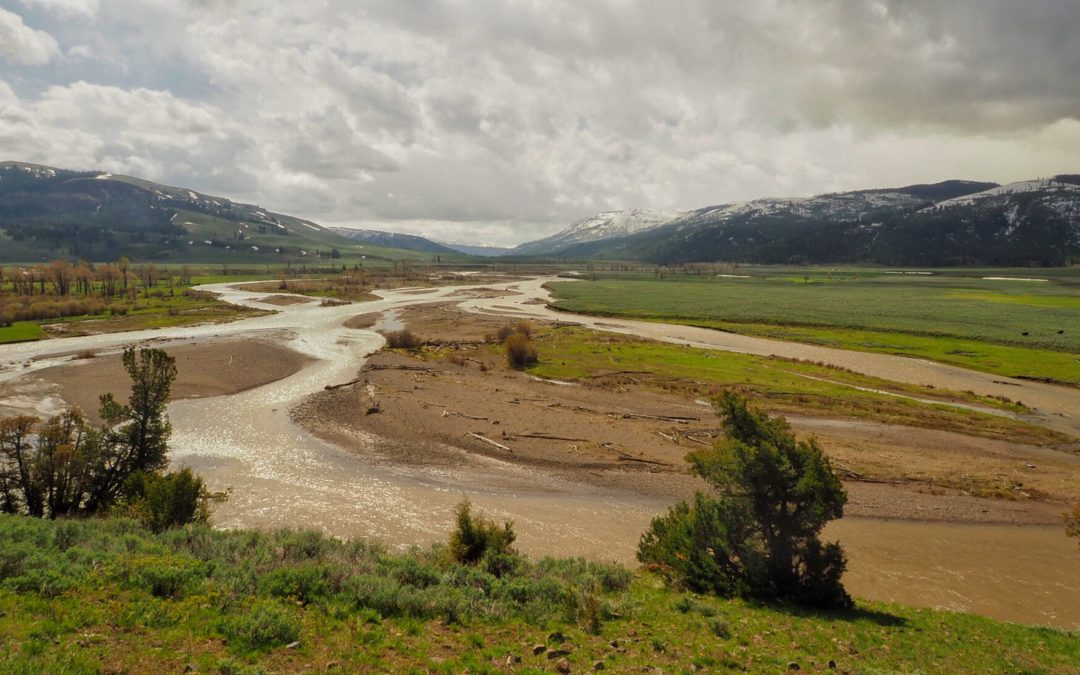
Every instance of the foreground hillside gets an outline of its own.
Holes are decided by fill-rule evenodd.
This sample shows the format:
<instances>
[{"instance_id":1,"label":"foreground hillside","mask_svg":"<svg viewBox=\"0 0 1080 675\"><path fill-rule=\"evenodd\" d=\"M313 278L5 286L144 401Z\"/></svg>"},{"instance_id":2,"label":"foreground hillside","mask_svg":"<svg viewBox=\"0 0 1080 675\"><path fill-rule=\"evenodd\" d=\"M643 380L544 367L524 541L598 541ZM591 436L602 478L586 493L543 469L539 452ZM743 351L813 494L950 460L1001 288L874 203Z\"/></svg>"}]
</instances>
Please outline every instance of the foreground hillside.
<instances>
[{"instance_id":1,"label":"foreground hillside","mask_svg":"<svg viewBox=\"0 0 1080 675\"><path fill-rule=\"evenodd\" d=\"M395 554L365 541L342 542L313 532L222 532L200 527L154 535L127 520L47 521L0 515L0 670L7 672L294 672L299 670L469 672L614 671L690 672L696 670L776 671L798 667L804 670L963 672L1068 672L1080 662L1080 642L1076 635L1056 630L1000 623L973 616L860 602L854 611L822 614L691 595L666 589L650 574L572 559L502 559L490 570L451 563L443 547Z\"/></svg>"}]
</instances>

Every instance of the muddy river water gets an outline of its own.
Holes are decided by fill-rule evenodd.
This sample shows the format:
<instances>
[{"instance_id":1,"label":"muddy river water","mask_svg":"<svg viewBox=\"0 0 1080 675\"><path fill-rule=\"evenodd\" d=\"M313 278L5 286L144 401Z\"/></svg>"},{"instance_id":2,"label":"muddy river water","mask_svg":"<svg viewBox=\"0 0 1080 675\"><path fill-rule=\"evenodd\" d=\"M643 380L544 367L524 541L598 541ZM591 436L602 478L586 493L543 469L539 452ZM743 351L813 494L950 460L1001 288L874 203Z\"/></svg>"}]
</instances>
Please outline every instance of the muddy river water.
<instances>
[{"instance_id":1,"label":"muddy river water","mask_svg":"<svg viewBox=\"0 0 1080 675\"><path fill-rule=\"evenodd\" d=\"M652 518L671 504L626 492L600 490L492 459L467 470L403 468L374 456L351 453L314 437L290 422L289 408L326 385L351 380L367 355L380 348L383 339L372 331L343 328L343 322L354 315L446 299L463 287L381 292L382 300L352 306L322 307L312 303L283 306L260 305L257 294L223 284L204 287L235 303L278 310L276 314L226 324L92 336L0 346L0 382L23 378L42 368L69 361L72 353L86 349L108 350L143 341L199 340L241 335L270 335L314 360L289 378L233 395L171 403L173 462L198 469L213 489L231 488L231 499L214 512L219 527L315 527L340 536L370 536L394 545L424 544L446 536L455 506L465 494L494 517L514 519L521 549L532 555L576 555L632 563L637 540ZM1080 629L1080 549L1057 527L940 524L848 518L830 525L826 534L843 542L850 558L846 584L856 597L974 612L1001 619ZM1044 424L1080 435L1080 391L1018 381L910 359L821 348L664 324L562 315L529 300L546 297L541 278L498 285L518 294L460 301L464 310L574 321L599 328L705 347L824 361L888 379L984 393L1003 393L1036 407ZM6 406L39 411L54 401L6 401Z\"/></svg>"}]
</instances>

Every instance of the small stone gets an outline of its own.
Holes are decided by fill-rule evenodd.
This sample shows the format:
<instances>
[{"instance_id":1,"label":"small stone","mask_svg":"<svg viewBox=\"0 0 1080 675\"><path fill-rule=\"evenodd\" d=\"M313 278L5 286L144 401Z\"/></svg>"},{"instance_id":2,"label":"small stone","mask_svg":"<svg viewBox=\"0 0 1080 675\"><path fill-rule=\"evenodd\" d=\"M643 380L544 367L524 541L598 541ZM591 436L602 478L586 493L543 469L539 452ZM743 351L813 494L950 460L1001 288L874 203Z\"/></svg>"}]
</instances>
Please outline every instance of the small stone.
<instances>
[{"instance_id":1,"label":"small stone","mask_svg":"<svg viewBox=\"0 0 1080 675\"><path fill-rule=\"evenodd\" d=\"M198 672L198 666L193 663L187 663L184 668L183 672L188 673L193 673Z\"/></svg>"},{"instance_id":2,"label":"small stone","mask_svg":"<svg viewBox=\"0 0 1080 675\"><path fill-rule=\"evenodd\" d=\"M561 658L556 664L556 670L560 673L570 673L571 669L569 661L565 658Z\"/></svg>"},{"instance_id":3,"label":"small stone","mask_svg":"<svg viewBox=\"0 0 1080 675\"><path fill-rule=\"evenodd\" d=\"M508 655L504 664L508 667L514 666L513 665L521 662L521 657L517 655L512 654L508 654Z\"/></svg>"},{"instance_id":4,"label":"small stone","mask_svg":"<svg viewBox=\"0 0 1080 675\"><path fill-rule=\"evenodd\" d=\"M547 649L546 645L541 644L537 644L532 647L532 653L535 655L540 655L544 653Z\"/></svg>"},{"instance_id":5,"label":"small stone","mask_svg":"<svg viewBox=\"0 0 1080 675\"><path fill-rule=\"evenodd\" d=\"M326 663L325 669L329 671L335 669L339 667L339 662L337 661L330 661Z\"/></svg>"},{"instance_id":6,"label":"small stone","mask_svg":"<svg viewBox=\"0 0 1080 675\"><path fill-rule=\"evenodd\" d=\"M554 643L556 644L565 642L565 638L561 632L556 631L549 634L547 639L549 643Z\"/></svg>"},{"instance_id":7,"label":"small stone","mask_svg":"<svg viewBox=\"0 0 1080 675\"><path fill-rule=\"evenodd\" d=\"M832 670L838 669L837 668L837 664L835 660L830 659L828 662L828 668Z\"/></svg>"},{"instance_id":8,"label":"small stone","mask_svg":"<svg viewBox=\"0 0 1080 675\"><path fill-rule=\"evenodd\" d=\"M299 641L295 641L286 645L286 649L294 649L299 647L301 643Z\"/></svg>"},{"instance_id":9,"label":"small stone","mask_svg":"<svg viewBox=\"0 0 1080 675\"><path fill-rule=\"evenodd\" d=\"M618 649L620 645L619 641L614 639L609 642L609 646L613 649Z\"/></svg>"},{"instance_id":10,"label":"small stone","mask_svg":"<svg viewBox=\"0 0 1080 675\"><path fill-rule=\"evenodd\" d=\"M595 671L600 671L605 669L605 665L603 661L597 661L592 664L592 669Z\"/></svg>"},{"instance_id":11,"label":"small stone","mask_svg":"<svg viewBox=\"0 0 1080 675\"><path fill-rule=\"evenodd\" d=\"M788 670L796 671L801 669L798 663L794 662L789 662L787 666Z\"/></svg>"}]
</instances>

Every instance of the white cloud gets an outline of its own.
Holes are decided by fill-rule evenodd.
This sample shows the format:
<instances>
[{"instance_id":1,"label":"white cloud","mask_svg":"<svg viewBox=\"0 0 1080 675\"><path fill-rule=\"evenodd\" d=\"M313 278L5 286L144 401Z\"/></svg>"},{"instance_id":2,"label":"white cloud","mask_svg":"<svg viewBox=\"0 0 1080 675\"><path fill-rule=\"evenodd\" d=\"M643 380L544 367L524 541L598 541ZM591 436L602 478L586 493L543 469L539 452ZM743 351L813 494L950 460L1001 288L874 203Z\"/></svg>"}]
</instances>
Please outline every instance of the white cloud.
<instances>
[{"instance_id":1,"label":"white cloud","mask_svg":"<svg viewBox=\"0 0 1080 675\"><path fill-rule=\"evenodd\" d=\"M57 42L49 33L31 28L24 23L21 16L0 7L0 57L10 62L34 66L48 64L59 52Z\"/></svg>"}]
</instances>

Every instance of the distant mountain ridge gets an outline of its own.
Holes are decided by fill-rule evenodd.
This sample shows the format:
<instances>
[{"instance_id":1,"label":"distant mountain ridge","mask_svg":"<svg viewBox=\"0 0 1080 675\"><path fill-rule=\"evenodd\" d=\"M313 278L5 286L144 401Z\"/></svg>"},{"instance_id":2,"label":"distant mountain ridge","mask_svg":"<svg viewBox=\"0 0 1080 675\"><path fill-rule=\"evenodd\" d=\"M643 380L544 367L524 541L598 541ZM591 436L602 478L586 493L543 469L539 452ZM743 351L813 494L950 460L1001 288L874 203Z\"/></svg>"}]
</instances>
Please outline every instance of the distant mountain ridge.
<instances>
[{"instance_id":1,"label":"distant mountain ridge","mask_svg":"<svg viewBox=\"0 0 1080 675\"><path fill-rule=\"evenodd\" d=\"M331 227L330 230L349 239L371 245L440 254L455 254L459 252L455 249L420 236L377 230L359 229L344 227Z\"/></svg>"},{"instance_id":2,"label":"distant mountain ridge","mask_svg":"<svg viewBox=\"0 0 1080 675\"><path fill-rule=\"evenodd\" d=\"M626 236L649 230L670 221L680 214L676 211L655 211L639 209L624 211L614 211L602 212L577 222L561 232L546 238L522 244L509 251L509 255L542 255L554 253L572 246Z\"/></svg>"},{"instance_id":3,"label":"distant mountain ridge","mask_svg":"<svg viewBox=\"0 0 1080 675\"><path fill-rule=\"evenodd\" d=\"M0 260L29 262L66 256L105 261L123 256L148 260L261 260L271 257L300 259L357 247L349 240L313 222L222 198L101 171L79 172L34 164L0 161Z\"/></svg>"},{"instance_id":4,"label":"distant mountain ridge","mask_svg":"<svg viewBox=\"0 0 1080 675\"><path fill-rule=\"evenodd\" d=\"M636 259L656 263L694 262L719 260L767 263L832 263L859 262L901 265L1061 265L1080 261L1080 176L1062 175L1051 178L1004 184L955 180L895 188L825 194L806 198L768 198L696 209L628 234L581 241L546 249L545 255L572 258ZM586 219L541 242L567 242ZM610 211L593 217L610 219ZM527 243L514 251L531 250Z\"/></svg>"}]
</instances>

